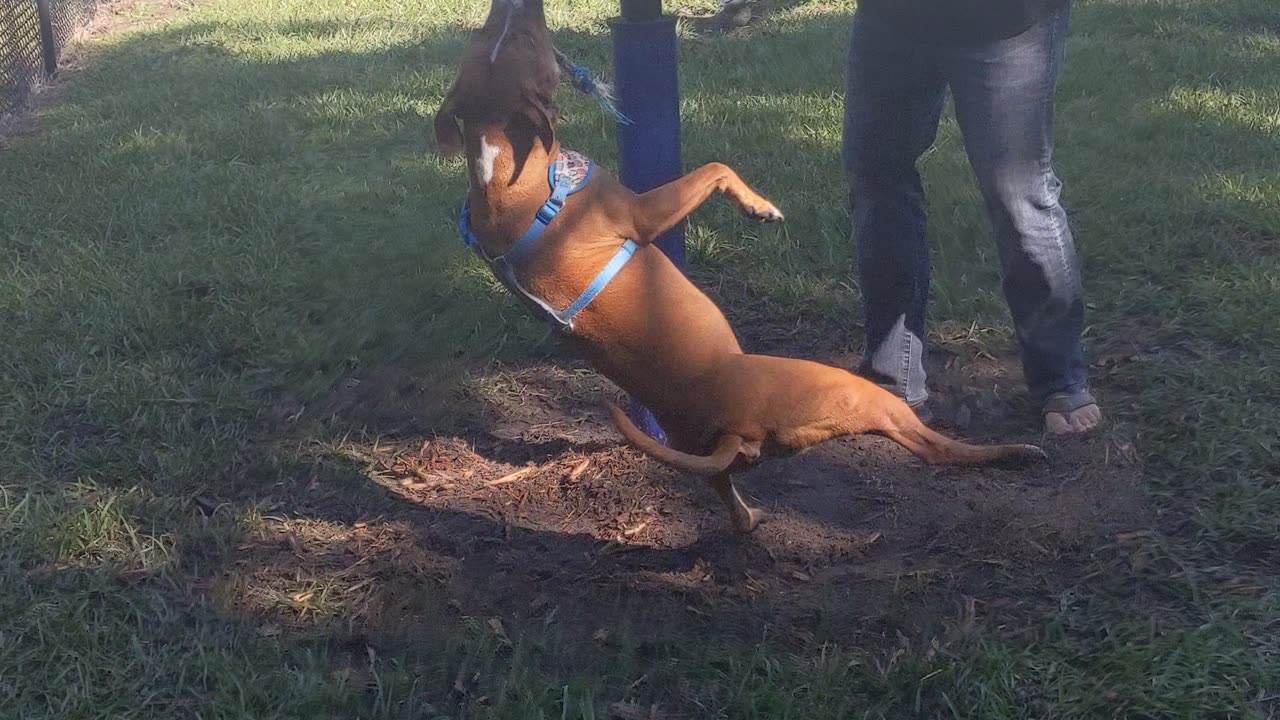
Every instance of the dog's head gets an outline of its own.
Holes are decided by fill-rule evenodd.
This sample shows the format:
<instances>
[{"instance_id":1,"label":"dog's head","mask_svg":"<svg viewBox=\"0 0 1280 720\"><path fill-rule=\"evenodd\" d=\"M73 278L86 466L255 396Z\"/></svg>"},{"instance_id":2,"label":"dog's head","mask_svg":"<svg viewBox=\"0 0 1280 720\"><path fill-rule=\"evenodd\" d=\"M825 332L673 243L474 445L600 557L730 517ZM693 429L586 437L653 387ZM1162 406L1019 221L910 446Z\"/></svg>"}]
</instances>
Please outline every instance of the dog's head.
<instances>
[{"instance_id":1,"label":"dog's head","mask_svg":"<svg viewBox=\"0 0 1280 720\"><path fill-rule=\"evenodd\" d=\"M464 150L464 129L502 126L514 145L540 142L549 152L554 141L554 130L558 111L553 98L560 81L559 68L544 15L543 0L493 0L485 23L472 37L464 51L457 74L435 117L434 127L438 152L443 155L456 155Z\"/></svg>"}]
</instances>

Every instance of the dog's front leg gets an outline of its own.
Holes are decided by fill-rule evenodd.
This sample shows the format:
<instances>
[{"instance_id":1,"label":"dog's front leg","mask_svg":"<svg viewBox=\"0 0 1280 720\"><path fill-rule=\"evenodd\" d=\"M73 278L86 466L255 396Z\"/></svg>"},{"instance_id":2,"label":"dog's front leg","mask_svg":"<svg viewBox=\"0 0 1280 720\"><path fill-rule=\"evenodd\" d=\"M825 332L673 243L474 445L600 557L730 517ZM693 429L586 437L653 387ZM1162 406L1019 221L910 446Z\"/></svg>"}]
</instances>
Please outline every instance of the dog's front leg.
<instances>
[{"instance_id":1,"label":"dog's front leg","mask_svg":"<svg viewBox=\"0 0 1280 720\"><path fill-rule=\"evenodd\" d=\"M722 472L708 478L708 482L717 493L728 510L735 529L741 533L749 533L755 529L759 523L766 518L766 513L760 509L749 506L738 492L729 473Z\"/></svg>"},{"instance_id":2,"label":"dog's front leg","mask_svg":"<svg viewBox=\"0 0 1280 720\"><path fill-rule=\"evenodd\" d=\"M775 206L746 185L732 169L721 163L709 163L669 183L637 196L633 209L633 222L638 235L633 240L643 245L648 244L681 221L708 199L713 192L721 192L728 196L746 215L760 222L780 222L784 216Z\"/></svg>"}]
</instances>

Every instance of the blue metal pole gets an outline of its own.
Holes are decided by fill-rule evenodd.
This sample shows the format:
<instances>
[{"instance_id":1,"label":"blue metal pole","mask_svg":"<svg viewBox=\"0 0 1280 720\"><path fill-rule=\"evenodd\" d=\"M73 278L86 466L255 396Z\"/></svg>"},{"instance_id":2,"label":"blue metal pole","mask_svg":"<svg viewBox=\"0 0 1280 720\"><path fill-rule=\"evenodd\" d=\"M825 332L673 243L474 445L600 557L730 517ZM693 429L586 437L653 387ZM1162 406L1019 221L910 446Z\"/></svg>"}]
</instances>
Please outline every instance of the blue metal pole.
<instances>
[{"instance_id":1,"label":"blue metal pole","mask_svg":"<svg viewBox=\"0 0 1280 720\"><path fill-rule=\"evenodd\" d=\"M621 182L633 191L644 192L676 179L682 174L675 18L661 15L661 0L621 0L621 17L610 24L614 53L614 81L618 108L632 122L618 127L619 167ZM680 269L685 266L684 225L680 223L655 243ZM628 414L636 425L653 437L665 442L665 435L649 411L633 399Z\"/></svg>"}]
</instances>

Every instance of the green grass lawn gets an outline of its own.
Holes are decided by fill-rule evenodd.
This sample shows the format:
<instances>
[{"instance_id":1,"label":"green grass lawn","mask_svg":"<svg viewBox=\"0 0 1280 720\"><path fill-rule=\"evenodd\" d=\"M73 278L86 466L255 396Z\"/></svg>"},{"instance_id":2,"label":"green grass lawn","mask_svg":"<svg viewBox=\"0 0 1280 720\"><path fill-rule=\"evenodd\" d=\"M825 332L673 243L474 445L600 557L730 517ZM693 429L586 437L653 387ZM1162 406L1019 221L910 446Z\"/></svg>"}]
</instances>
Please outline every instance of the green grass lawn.
<instances>
[{"instance_id":1,"label":"green grass lawn","mask_svg":"<svg viewBox=\"0 0 1280 720\"><path fill-rule=\"evenodd\" d=\"M427 437L458 422L451 401L460 374L492 360L545 357L552 346L464 252L453 227L465 184L461 163L432 155L429 124L469 29L480 23L488 5L456 0L211 0L160 12L144 2L124 29L84 42L79 64L32 126L0 149L0 718L606 718L608 704L627 698L691 718L1280 718L1280 140L1280 5L1272 0L1085 0L1077 4L1058 110L1059 165L1086 269L1090 345L1113 430L1131 439L1154 518L1150 533L1080 550L1087 570L1049 606L934 648L867 648L836 635L797 642L733 630L714 617L674 612L662 617L613 597L616 646L584 650L572 642L573 616L508 621L503 630L449 611L451 600L428 585L397 585L418 604L411 620L370 630L347 619L362 590L279 561L306 596L256 584L242 548L268 523L323 517L331 528L365 527L390 501L319 450L355 436ZM715 203L695 215L688 234L694 271L737 318L805 328L831 347L856 348L859 316L838 156L848 3L766 1L773 11L736 36L681 43L685 165L725 160L788 213L785 227L757 229ZM947 120L927 160L935 267L934 331L963 359L1010 345L995 256L954 121ZM547 11L560 48L588 67L608 71L610 0L554 1ZM612 165L615 134L600 112L565 90L561 134L568 144ZM236 610L264 595L317 616L305 629L281 628Z\"/></svg>"}]
</instances>

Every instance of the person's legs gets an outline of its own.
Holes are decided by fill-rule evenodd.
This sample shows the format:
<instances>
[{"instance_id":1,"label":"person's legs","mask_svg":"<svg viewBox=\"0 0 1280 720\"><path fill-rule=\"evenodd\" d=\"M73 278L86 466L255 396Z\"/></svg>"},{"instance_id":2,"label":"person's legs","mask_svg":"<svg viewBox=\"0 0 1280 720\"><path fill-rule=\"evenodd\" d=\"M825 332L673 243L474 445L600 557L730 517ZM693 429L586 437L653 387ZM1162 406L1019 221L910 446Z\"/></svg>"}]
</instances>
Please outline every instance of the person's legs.
<instances>
[{"instance_id":1,"label":"person's legs","mask_svg":"<svg viewBox=\"0 0 1280 720\"><path fill-rule=\"evenodd\" d=\"M1063 11L1015 38L983 46L948 50L942 66L952 91L969 158L984 197L1001 258L1005 291L1020 342L1027 385L1033 397L1045 406L1047 427L1053 432L1078 432L1092 428L1102 417L1086 390L1086 369L1081 343L1085 308L1078 259L1066 213L1059 203L1061 184L1052 167L1054 94L1063 59L1069 9Z\"/></svg>"},{"instance_id":2,"label":"person's legs","mask_svg":"<svg viewBox=\"0 0 1280 720\"><path fill-rule=\"evenodd\" d=\"M854 18L849 60L842 155L850 185L850 202L866 319L866 348L860 373L886 386L914 406L927 398L923 360L929 268L924 190L915 162L933 142L945 98L945 84L931 49L914 44L891 27L885 27L858 11Z\"/></svg>"}]
</instances>

